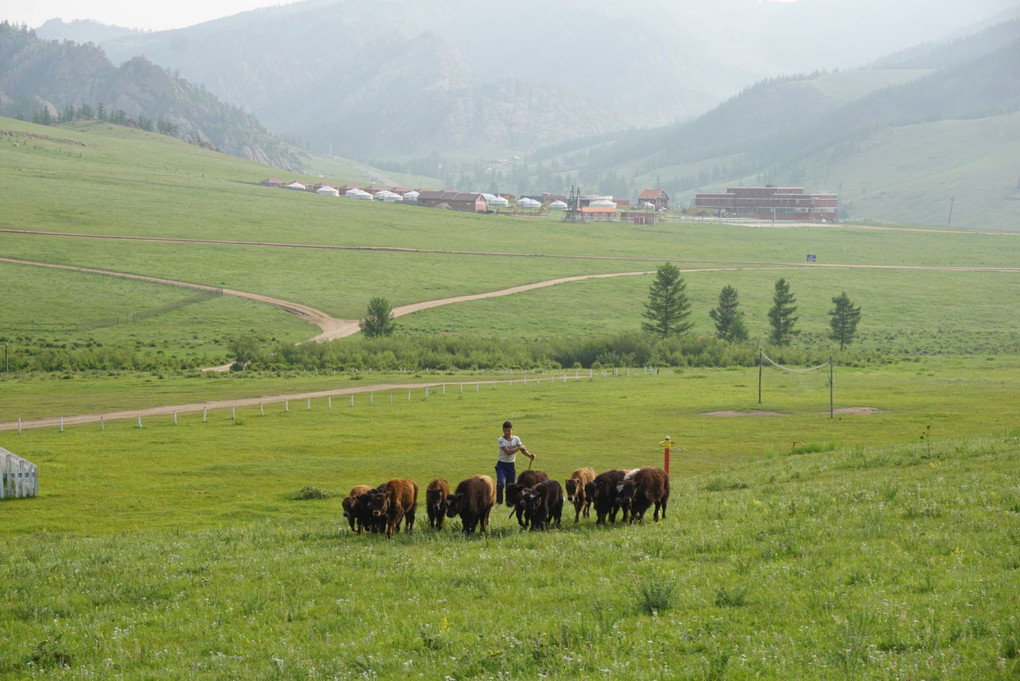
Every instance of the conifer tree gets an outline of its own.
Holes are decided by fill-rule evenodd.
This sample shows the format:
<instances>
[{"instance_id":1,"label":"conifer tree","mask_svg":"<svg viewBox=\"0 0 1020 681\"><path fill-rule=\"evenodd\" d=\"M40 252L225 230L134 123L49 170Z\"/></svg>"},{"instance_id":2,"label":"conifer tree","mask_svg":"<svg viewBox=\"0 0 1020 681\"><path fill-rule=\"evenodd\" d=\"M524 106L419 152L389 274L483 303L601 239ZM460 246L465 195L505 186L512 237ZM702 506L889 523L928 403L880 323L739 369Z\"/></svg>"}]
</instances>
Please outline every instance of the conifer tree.
<instances>
[{"instance_id":1,"label":"conifer tree","mask_svg":"<svg viewBox=\"0 0 1020 681\"><path fill-rule=\"evenodd\" d=\"M721 290L717 307L709 311L710 317L715 321L716 335L721 340L729 342L736 342L748 339L748 333L743 320L744 314L739 308L739 301L736 289L728 285Z\"/></svg>"},{"instance_id":2,"label":"conifer tree","mask_svg":"<svg viewBox=\"0 0 1020 681\"><path fill-rule=\"evenodd\" d=\"M768 317L771 325L770 340L775 346L784 346L789 344L793 336L797 333L794 328L798 317L794 315L797 309L795 296L791 293L789 285L785 278L781 278L775 283L774 304L768 313Z\"/></svg>"},{"instance_id":3,"label":"conifer tree","mask_svg":"<svg viewBox=\"0 0 1020 681\"><path fill-rule=\"evenodd\" d=\"M369 300L366 316L359 324L360 329L366 337L371 338L392 335L396 327L392 313L392 309L387 299L380 297L374 297Z\"/></svg>"},{"instance_id":4,"label":"conifer tree","mask_svg":"<svg viewBox=\"0 0 1020 681\"><path fill-rule=\"evenodd\" d=\"M831 331L829 338L840 343L840 351L843 351L844 347L855 339L857 332L857 326L861 316L861 306L854 306L844 290L841 295L831 299L836 306L830 312L830 319Z\"/></svg>"},{"instance_id":5,"label":"conifer tree","mask_svg":"<svg viewBox=\"0 0 1020 681\"><path fill-rule=\"evenodd\" d=\"M693 322L689 321L691 304L686 292L686 284L676 266L670 263L665 263L657 267L655 279L649 289L649 298L642 316L648 321L642 322L642 330L663 337L686 334L693 326Z\"/></svg>"}]
</instances>

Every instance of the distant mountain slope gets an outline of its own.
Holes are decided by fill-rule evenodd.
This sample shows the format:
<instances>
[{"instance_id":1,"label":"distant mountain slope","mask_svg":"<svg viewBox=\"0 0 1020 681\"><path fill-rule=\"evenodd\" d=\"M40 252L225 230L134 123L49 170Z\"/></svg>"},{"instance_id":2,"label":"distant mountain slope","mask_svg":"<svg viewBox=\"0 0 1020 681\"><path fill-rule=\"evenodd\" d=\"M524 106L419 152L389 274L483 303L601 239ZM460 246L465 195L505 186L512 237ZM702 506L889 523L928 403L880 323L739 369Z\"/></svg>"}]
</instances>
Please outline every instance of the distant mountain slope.
<instances>
[{"instance_id":1,"label":"distant mountain slope","mask_svg":"<svg viewBox=\"0 0 1020 681\"><path fill-rule=\"evenodd\" d=\"M878 219L928 223L937 198L944 203L953 185L972 197L981 196L959 220L973 220L970 226L1017 229L1020 166L1009 167L1004 153L1020 135L1020 21L1014 19L968 37L893 55L861 70L770 79L756 84L692 122L605 137L583 148L560 145L532 157L537 164L554 165L589 188L606 190L606 179L635 178L623 191L633 195L643 186L661 186L683 204L699 191L743 184L765 183L803 185L814 189L845 192L844 210ZM877 187L898 186L895 202L891 193L880 199ZM902 179L884 175L887 168L903 169ZM926 146L912 148L904 140L922 140ZM877 140L888 140L887 158ZM583 166L571 166L569 159L583 159ZM968 141L963 147L953 135ZM957 172L965 164L968 173Z\"/></svg>"},{"instance_id":2,"label":"distant mountain slope","mask_svg":"<svg viewBox=\"0 0 1020 681\"><path fill-rule=\"evenodd\" d=\"M747 85L771 75L861 64L889 51L934 38L1006 7L1016 0L901 0L891 6L886 0L800 0L794 4L755 0L687 0L681 3L641 0L621 4L611 0L519 0L510 4L464 0L308 0L264 9L174 31L128 35L101 42L115 63L140 54L205 86L225 100L252 111L277 133L311 144L316 151L375 158L404 157L426 151L501 149L524 154L543 144L603 134L629 126L647 126L692 119Z\"/></svg>"},{"instance_id":3,"label":"distant mountain slope","mask_svg":"<svg viewBox=\"0 0 1020 681\"><path fill-rule=\"evenodd\" d=\"M294 151L274 137L250 114L223 103L206 90L174 76L141 57L134 58L115 68L96 45L39 40L32 32L0 22L0 114L32 120L42 110L55 117L68 108L75 110L87 107L95 113L120 111L133 120L161 121L179 136L205 146L212 146L223 152L283 168L296 169L301 166Z\"/></svg>"}]
</instances>

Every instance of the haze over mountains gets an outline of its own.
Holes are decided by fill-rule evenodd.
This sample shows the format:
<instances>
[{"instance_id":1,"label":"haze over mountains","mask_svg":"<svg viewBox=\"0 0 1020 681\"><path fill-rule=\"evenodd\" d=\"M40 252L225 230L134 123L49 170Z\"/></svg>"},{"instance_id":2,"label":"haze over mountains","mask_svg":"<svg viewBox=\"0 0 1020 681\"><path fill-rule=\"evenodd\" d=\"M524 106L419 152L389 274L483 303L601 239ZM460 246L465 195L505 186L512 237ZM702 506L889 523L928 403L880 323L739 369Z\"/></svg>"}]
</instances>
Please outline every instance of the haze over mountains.
<instances>
[{"instance_id":1,"label":"haze over mountains","mask_svg":"<svg viewBox=\"0 0 1020 681\"><path fill-rule=\"evenodd\" d=\"M893 4L871 0L800 0L794 4L743 0L636 1L624 5L603 0L499 4L441 0L424 4L406 0L310 0L288 6L259 10L175 31L140 33L86 23L49 22L37 31L39 37L98 43L114 65L141 56L259 118L271 131L317 152L368 160L427 177L439 174L444 185L483 191L560 192L572 184L625 197L644 186L661 186L682 201L698 190L755 180L799 184L856 195L850 203L879 219L935 220L916 211L947 188L918 187L912 201L874 206L864 155L879 177L889 174L873 135L887 130L890 150L911 133L938 147L946 143L945 132L922 132L920 126L961 120L972 145L933 155L948 173L966 157L976 184L995 185L999 209L971 217L1001 225L1015 217L1020 171L1002 159L979 163L1009 150L983 138L1016 132L1016 31L1003 21L1020 15L1016 0L904 0Z\"/></svg>"},{"instance_id":2,"label":"haze over mountains","mask_svg":"<svg viewBox=\"0 0 1020 681\"><path fill-rule=\"evenodd\" d=\"M115 65L140 55L205 87L224 100L252 112L273 131L319 152L363 158L409 157L439 149L487 147L522 154L547 144L637 125L657 125L690 119L764 77L858 66L893 51L944 36L1009 8L1016 0L902 0L893 4L871 0L805 0L788 4L750 0L687 0L681 3L639 0L623 4L606 0L501 3L440 0L424 3L413 0L309 0L291 5L254 11L183 29L116 36L77 36L100 44ZM56 24L39 29L42 38L69 38Z\"/></svg>"}]
</instances>

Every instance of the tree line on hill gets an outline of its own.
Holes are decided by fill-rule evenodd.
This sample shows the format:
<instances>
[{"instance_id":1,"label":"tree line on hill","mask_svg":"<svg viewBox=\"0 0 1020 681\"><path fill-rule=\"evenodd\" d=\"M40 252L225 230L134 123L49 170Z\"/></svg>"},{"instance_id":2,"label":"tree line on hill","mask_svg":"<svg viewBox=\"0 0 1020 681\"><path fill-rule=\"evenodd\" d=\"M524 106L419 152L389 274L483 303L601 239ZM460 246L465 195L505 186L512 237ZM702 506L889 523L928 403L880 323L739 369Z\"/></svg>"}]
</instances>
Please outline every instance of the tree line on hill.
<instances>
[{"instance_id":1,"label":"tree line on hill","mask_svg":"<svg viewBox=\"0 0 1020 681\"><path fill-rule=\"evenodd\" d=\"M178 125L164 118L160 118L156 121L141 115L136 118L129 117L127 113L122 109L107 110L101 101L94 110L88 103L83 103L77 107L71 104L66 105L64 109L54 114L48 106L42 105L33 113L31 122L46 126L63 124L84 120L96 120L122 126L136 128L149 132L155 132L174 137L179 135L180 130ZM192 139L187 140L194 143L211 148L216 148L206 140L203 144L202 139Z\"/></svg>"},{"instance_id":2,"label":"tree line on hill","mask_svg":"<svg viewBox=\"0 0 1020 681\"><path fill-rule=\"evenodd\" d=\"M303 369L308 370L473 370L590 368L608 366L753 366L758 360L757 346L751 345L736 289L728 285L721 290L718 306L709 313L715 324L715 337L692 336L691 305L680 270L670 262L659 266L651 285L640 331L595 338L548 340L467 336L399 336L389 301L382 297L372 297L360 326L363 338L356 342L343 341L295 346L283 343L264 351L250 334L232 339L230 352L235 370ZM784 351L789 361L818 359L821 350L790 351L791 340L797 335L796 299L784 278L776 281L774 303L768 314L771 331L767 340L777 349ZM829 339L839 343L841 353L856 337L861 311L844 292L833 299Z\"/></svg>"}]
</instances>

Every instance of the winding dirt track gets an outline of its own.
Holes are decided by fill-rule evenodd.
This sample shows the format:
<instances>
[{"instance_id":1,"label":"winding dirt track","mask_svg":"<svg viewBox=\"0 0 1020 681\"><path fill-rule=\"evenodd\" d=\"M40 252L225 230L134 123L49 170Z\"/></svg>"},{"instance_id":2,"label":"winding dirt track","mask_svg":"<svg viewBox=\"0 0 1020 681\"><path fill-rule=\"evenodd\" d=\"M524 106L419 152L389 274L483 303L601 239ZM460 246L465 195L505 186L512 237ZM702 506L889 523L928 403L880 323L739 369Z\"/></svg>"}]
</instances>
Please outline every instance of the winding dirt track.
<instances>
[{"instance_id":1,"label":"winding dirt track","mask_svg":"<svg viewBox=\"0 0 1020 681\"><path fill-rule=\"evenodd\" d=\"M161 415L192 412L237 406L248 406L292 400L303 400L368 392L419 388L443 383L415 383L409 384L366 386L325 391L176 405L95 414L0 423L0 431L48 427ZM359 320L334 318L325 312L309 306L253 293L189 282L109 270L0 257L0 262L104 275L200 290L214 291L275 306L298 316L319 327L320 333L312 340L323 341L347 337L359 332ZM820 263L695 261L707 266L683 269L685 273L755 269L777 269L809 268L935 271L1004 272L1020 273L1020 267L978 267L828 264ZM440 306L517 294L565 283L596 279L655 274L653 269L563 277L487 292L445 298L393 307L393 316L397 317ZM318 248L313 245L245 242L218 242L199 240L134 237L109 237L75 234L27 232L0 228L0 232L79 238L106 238L122 240L167 241L232 244L281 248ZM528 257L561 257L577 259L640 261L644 258L584 256L557 256L537 254L519 254ZM362 247L323 247L336 249L410 251L414 249ZM464 254L506 257L506 253L458 252ZM459 381L455 384L473 385L473 382ZM210 370L226 370L228 365Z\"/></svg>"}]
</instances>

